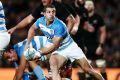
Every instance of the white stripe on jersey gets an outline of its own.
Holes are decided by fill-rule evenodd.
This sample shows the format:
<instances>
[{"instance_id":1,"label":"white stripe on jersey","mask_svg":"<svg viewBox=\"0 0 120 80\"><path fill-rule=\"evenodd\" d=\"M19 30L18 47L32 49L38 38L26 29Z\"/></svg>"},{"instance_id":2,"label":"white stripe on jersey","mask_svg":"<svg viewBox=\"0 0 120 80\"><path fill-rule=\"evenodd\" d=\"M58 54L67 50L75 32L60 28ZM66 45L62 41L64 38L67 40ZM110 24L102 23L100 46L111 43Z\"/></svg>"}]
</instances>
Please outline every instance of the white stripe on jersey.
<instances>
[{"instance_id":1,"label":"white stripe on jersey","mask_svg":"<svg viewBox=\"0 0 120 80\"><path fill-rule=\"evenodd\" d=\"M47 27L39 23L39 25L40 29L50 34L51 34L51 29L47 28L45 28Z\"/></svg>"},{"instance_id":2,"label":"white stripe on jersey","mask_svg":"<svg viewBox=\"0 0 120 80\"><path fill-rule=\"evenodd\" d=\"M48 39L45 35L43 38L43 46L47 43L47 39Z\"/></svg>"},{"instance_id":3,"label":"white stripe on jersey","mask_svg":"<svg viewBox=\"0 0 120 80\"><path fill-rule=\"evenodd\" d=\"M37 50L44 46L45 45L47 41L47 37L43 36L35 36L34 38L34 42L35 40ZM41 45L42 45L42 46L41 47Z\"/></svg>"},{"instance_id":4,"label":"white stripe on jersey","mask_svg":"<svg viewBox=\"0 0 120 80\"><path fill-rule=\"evenodd\" d=\"M40 47L40 41L38 36L35 36L34 38L34 42L35 40L37 50L40 49L41 45Z\"/></svg>"},{"instance_id":5,"label":"white stripe on jersey","mask_svg":"<svg viewBox=\"0 0 120 80\"><path fill-rule=\"evenodd\" d=\"M5 30L6 28L5 27L6 25L5 24L1 24L0 27L4 27Z\"/></svg>"},{"instance_id":6,"label":"white stripe on jersey","mask_svg":"<svg viewBox=\"0 0 120 80\"><path fill-rule=\"evenodd\" d=\"M21 47L23 44L23 42L19 42L18 45L18 47Z\"/></svg>"}]
</instances>

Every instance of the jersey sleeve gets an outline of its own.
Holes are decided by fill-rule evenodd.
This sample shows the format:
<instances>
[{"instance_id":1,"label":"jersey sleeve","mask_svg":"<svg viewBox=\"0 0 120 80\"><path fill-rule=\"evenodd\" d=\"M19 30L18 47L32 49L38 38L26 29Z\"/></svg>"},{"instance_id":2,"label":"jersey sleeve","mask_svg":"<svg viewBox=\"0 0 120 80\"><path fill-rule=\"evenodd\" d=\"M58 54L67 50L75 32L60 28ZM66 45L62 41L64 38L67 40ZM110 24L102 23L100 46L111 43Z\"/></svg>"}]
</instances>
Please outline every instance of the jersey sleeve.
<instances>
[{"instance_id":1,"label":"jersey sleeve","mask_svg":"<svg viewBox=\"0 0 120 80\"><path fill-rule=\"evenodd\" d=\"M40 28L39 25L40 21L40 17L35 23L37 29Z\"/></svg>"},{"instance_id":2,"label":"jersey sleeve","mask_svg":"<svg viewBox=\"0 0 120 80\"><path fill-rule=\"evenodd\" d=\"M99 20L98 24L99 22L98 26L101 27L105 25L103 18L99 15L98 18L98 22Z\"/></svg>"}]
</instances>

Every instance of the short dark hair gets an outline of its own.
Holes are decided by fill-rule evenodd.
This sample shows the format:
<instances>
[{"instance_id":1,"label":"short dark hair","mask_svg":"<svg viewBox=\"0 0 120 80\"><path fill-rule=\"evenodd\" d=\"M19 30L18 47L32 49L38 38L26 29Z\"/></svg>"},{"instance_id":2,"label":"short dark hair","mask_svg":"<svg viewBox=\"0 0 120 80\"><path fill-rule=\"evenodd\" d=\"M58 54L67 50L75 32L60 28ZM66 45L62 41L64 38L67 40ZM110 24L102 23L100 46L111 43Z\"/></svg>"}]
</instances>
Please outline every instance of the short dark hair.
<instances>
[{"instance_id":1,"label":"short dark hair","mask_svg":"<svg viewBox=\"0 0 120 80\"><path fill-rule=\"evenodd\" d=\"M47 8L55 8L55 6L53 5L47 5L49 6L45 6L43 10L45 12Z\"/></svg>"}]
</instances>

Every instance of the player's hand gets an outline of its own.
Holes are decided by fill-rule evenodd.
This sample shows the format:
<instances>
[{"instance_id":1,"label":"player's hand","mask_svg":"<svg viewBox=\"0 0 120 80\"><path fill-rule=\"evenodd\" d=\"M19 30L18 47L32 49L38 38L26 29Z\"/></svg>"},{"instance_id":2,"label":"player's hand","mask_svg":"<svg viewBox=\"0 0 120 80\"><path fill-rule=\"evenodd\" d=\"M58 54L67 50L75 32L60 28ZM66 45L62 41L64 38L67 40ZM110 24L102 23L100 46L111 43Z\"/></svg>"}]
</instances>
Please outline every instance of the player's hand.
<instances>
[{"instance_id":1,"label":"player's hand","mask_svg":"<svg viewBox=\"0 0 120 80\"><path fill-rule=\"evenodd\" d=\"M16 27L14 27L8 30L9 35L10 33L11 35L14 31L15 33Z\"/></svg>"},{"instance_id":2,"label":"player's hand","mask_svg":"<svg viewBox=\"0 0 120 80\"><path fill-rule=\"evenodd\" d=\"M96 53L97 55L101 55L103 52L103 48L100 46L98 46L97 50L96 48Z\"/></svg>"},{"instance_id":3,"label":"player's hand","mask_svg":"<svg viewBox=\"0 0 120 80\"><path fill-rule=\"evenodd\" d=\"M39 50L37 51L33 48L28 48L24 51L24 55L27 61L29 61L39 59L42 55L41 51Z\"/></svg>"}]
</instances>

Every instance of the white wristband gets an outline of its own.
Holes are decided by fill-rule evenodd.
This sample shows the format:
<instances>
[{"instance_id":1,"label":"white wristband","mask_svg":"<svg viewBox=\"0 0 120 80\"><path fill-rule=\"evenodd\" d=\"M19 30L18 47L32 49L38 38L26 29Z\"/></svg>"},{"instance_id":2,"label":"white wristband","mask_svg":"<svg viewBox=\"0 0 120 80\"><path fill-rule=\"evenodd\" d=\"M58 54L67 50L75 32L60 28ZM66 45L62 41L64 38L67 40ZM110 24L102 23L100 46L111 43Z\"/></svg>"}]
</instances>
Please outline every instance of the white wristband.
<instances>
[{"instance_id":1,"label":"white wristband","mask_svg":"<svg viewBox=\"0 0 120 80\"><path fill-rule=\"evenodd\" d=\"M39 49L35 54L36 56L41 57L42 55L42 53Z\"/></svg>"}]
</instances>

